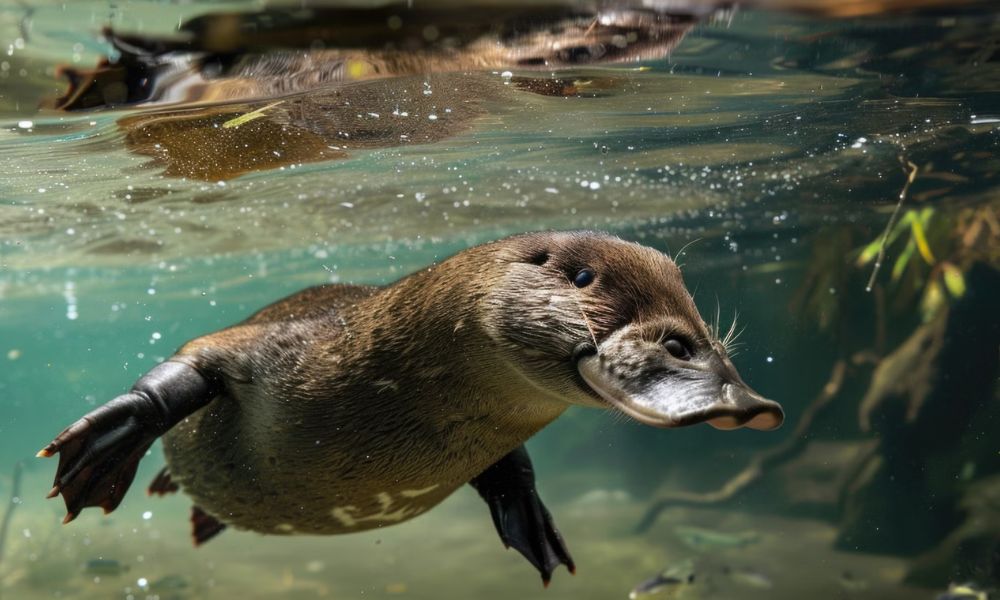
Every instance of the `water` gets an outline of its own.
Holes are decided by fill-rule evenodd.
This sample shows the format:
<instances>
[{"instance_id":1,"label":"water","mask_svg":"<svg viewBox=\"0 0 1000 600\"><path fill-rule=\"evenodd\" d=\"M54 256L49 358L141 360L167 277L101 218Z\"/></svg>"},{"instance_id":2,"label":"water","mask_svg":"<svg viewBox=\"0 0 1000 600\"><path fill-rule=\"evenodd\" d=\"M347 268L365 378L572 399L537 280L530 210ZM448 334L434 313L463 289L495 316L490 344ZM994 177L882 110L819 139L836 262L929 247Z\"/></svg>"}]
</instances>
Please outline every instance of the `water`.
<instances>
[{"instance_id":1,"label":"water","mask_svg":"<svg viewBox=\"0 0 1000 600\"><path fill-rule=\"evenodd\" d=\"M573 408L529 442L541 491L579 566L575 578L559 568L545 597L619 598L669 565L692 561L696 577L679 598L932 598L955 582L988 589L1000 586L1000 456L998 452L996 269L1000 264L1000 62L1000 20L989 6L845 19L745 10L696 23L683 21L658 56L627 63L589 62L549 69L477 59L438 60L432 40L390 78L345 67L349 82L277 95L283 72L255 88L225 87L230 105L188 95L186 104L61 112L37 107L66 92L56 65L90 68L111 49L100 28L163 37L200 12L250 8L243 4L0 4L0 415L0 498L12 494L14 464L25 461L0 561L0 591L8 598L202 598L535 597L543 593L535 571L519 556L501 547L480 498L466 488L420 519L372 532L332 537L267 537L229 530L196 551L190 547L186 497L147 498L141 490L164 463L158 444L141 464L135 485L119 509L106 517L91 509L64 527L60 500L45 501L56 461L31 458L62 427L121 391L187 340L238 321L264 305L308 285L329 282L384 284L477 243L528 230L599 228L677 255L703 315L727 324L738 311L742 346L734 359L745 381L786 408L786 425L778 432L652 429L607 412ZM761 477L725 502L703 501L750 464L762 464ZM882 237L902 192L904 198L871 293L865 291ZM330 109L333 88L351 108ZM361 53L361 66L387 59ZM382 48L358 31L361 46Z\"/></svg>"}]
</instances>

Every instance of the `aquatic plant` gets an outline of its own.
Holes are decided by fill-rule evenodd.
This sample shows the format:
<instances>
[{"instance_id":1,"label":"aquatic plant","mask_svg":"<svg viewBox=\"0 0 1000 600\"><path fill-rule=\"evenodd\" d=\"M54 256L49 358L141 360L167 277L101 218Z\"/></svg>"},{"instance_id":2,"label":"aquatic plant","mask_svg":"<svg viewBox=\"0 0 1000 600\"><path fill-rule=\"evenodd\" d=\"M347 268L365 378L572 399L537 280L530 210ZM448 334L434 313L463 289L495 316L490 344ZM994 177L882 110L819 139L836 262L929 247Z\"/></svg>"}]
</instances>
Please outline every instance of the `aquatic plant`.
<instances>
[{"instance_id":1,"label":"aquatic plant","mask_svg":"<svg viewBox=\"0 0 1000 600\"><path fill-rule=\"evenodd\" d=\"M936 177L933 164L918 165L901 157L905 178L884 230L874 236L857 226L821 229L812 236L812 254L793 299L792 313L800 315L806 326L829 336L836 352L829 379L815 399L795 417L795 428L782 443L754 454L745 467L716 489L705 493L665 492L654 499L636 529L646 532L665 509L679 505L731 506L745 498L750 489L774 482L778 467L796 459L827 430L853 433L861 450L839 468L840 491L829 517L839 523L838 548L896 552L928 552L926 561L914 564L910 579L941 585L947 583L947 566L968 562L970 550L986 548L980 541L999 534L993 518L964 519L977 481L1000 469L993 450L968 444L969 429L996 419L996 384L998 328L988 309L1000 268L1000 195L994 194L984 203L933 189L918 193L920 202L910 198L910 188L921 184L921 176ZM967 480L927 476L943 468L968 469L955 461L976 465ZM904 500L916 497L934 499L915 505ZM976 356L975 363L957 357ZM856 414L855 424L843 420ZM933 575L920 574L933 566ZM888 276L878 267L884 262Z\"/></svg>"}]
</instances>

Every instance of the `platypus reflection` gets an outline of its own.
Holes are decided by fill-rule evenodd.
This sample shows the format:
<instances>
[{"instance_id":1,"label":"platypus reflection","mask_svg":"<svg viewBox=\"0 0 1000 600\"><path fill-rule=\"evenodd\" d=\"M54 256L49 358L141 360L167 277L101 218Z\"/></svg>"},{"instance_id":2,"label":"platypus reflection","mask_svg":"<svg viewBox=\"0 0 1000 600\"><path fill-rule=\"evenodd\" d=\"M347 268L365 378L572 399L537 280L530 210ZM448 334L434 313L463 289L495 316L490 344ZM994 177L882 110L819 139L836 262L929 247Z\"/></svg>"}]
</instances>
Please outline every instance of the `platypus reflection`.
<instances>
[{"instance_id":1,"label":"platypus reflection","mask_svg":"<svg viewBox=\"0 0 1000 600\"><path fill-rule=\"evenodd\" d=\"M92 411L60 434L38 454L60 457L51 497L62 493L71 522L88 505L113 511L122 500L148 447L162 435L168 467L153 482L150 492L184 491L197 503L192 512L195 542L200 544L229 526L271 534L342 534L395 524L422 514L468 482L485 498L502 541L522 553L548 580L557 565L575 565L535 487L533 470L523 443L572 404L618 410L646 424L669 428L706 422L720 428L774 429L784 418L779 405L756 394L741 379L723 346L702 320L674 262L658 251L601 234L577 232L527 234L472 248L386 287L329 285L307 289L263 309L242 323L194 340L138 380L129 392Z\"/></svg>"},{"instance_id":2,"label":"platypus reflection","mask_svg":"<svg viewBox=\"0 0 1000 600\"><path fill-rule=\"evenodd\" d=\"M473 11L391 5L374 8L312 8L293 11L274 9L253 13L204 14L180 26L178 37L150 37L104 32L118 54L114 62L104 61L95 71L63 70L71 85L66 95L55 101L55 108L74 110L138 103L187 104L272 98L334 84L378 78L437 73L515 69L545 69L663 59L698 21L694 15L639 8L591 9L539 4L510 7L480 7Z\"/></svg>"},{"instance_id":3,"label":"platypus reflection","mask_svg":"<svg viewBox=\"0 0 1000 600\"><path fill-rule=\"evenodd\" d=\"M433 143L462 133L486 112L486 102L503 103L523 91L544 95L597 95L609 87L622 85L618 79L593 77L583 80L514 77L507 80L483 74L443 74L376 80L343 85L332 85L274 100L231 103L188 109L144 111L118 119L129 151L152 158L152 165L163 167L165 176L211 181L227 180L251 172L343 158L351 151Z\"/></svg>"},{"instance_id":4,"label":"platypus reflection","mask_svg":"<svg viewBox=\"0 0 1000 600\"><path fill-rule=\"evenodd\" d=\"M54 105L64 111L119 106L161 106L161 111L144 111L118 120L129 150L150 157L169 176L213 181L233 178L248 172L347 157L349 150L387 148L439 141L465 131L485 111L484 103L511 104L511 92L522 91L551 96L595 96L623 86L622 79L590 75L584 78L517 75L500 78L500 69L529 70L663 58L695 23L695 17L648 10L591 11L554 6L503 8L467 11L412 9L396 5L378 8L311 9L306 11L205 15L182 25L180 39L149 38L105 32L119 56L91 71L63 70L72 85Z\"/></svg>"}]
</instances>

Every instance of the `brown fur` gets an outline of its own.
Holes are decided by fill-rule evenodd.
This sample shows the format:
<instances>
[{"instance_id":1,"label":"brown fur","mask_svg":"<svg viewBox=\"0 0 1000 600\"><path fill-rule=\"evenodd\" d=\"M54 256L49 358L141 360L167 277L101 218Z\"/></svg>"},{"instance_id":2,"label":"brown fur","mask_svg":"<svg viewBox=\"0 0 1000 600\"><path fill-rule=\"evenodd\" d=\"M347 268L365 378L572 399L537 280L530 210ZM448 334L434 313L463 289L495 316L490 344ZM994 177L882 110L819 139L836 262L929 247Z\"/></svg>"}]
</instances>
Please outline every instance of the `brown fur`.
<instances>
[{"instance_id":1,"label":"brown fur","mask_svg":"<svg viewBox=\"0 0 1000 600\"><path fill-rule=\"evenodd\" d=\"M544 233L519 236L473 248L384 288L332 285L308 289L265 308L240 325L191 341L173 357L223 381L225 392L163 437L171 476L208 513L233 526L269 533L342 533L391 524L426 511L556 418L570 404L607 405L579 379L574 362L575 348L595 338L598 343L627 323L642 322L638 335L654 341L668 332L689 339L694 347L711 347L711 338L672 260L654 250L593 233ZM596 271L595 283L580 290L571 279L584 266Z\"/></svg>"}]
</instances>

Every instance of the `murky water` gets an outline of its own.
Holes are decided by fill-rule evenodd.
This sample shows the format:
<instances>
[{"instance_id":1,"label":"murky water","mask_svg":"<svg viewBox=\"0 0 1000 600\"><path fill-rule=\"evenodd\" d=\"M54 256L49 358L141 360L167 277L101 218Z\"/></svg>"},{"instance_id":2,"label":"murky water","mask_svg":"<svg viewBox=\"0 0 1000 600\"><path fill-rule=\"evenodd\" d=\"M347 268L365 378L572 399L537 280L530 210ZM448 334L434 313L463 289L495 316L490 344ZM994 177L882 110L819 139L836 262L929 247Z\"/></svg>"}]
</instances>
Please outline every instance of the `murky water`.
<instances>
[{"instance_id":1,"label":"murky water","mask_svg":"<svg viewBox=\"0 0 1000 600\"><path fill-rule=\"evenodd\" d=\"M239 321L266 304L309 285L329 282L385 284L470 246L518 232L552 229L599 229L676 254L705 318L739 316L742 347L734 360L746 382L783 405L788 419L778 432L652 429L606 412L574 408L529 442L543 495L579 565L575 578L559 568L544 597L620 598L665 567L693 560L694 582L661 593L684 598L934 598L952 583L987 591L1000 586L1000 469L996 298L1000 248L1000 17L989 5L843 19L751 10L685 16L660 27L646 50L623 62L652 29L648 19L574 52L536 61L547 46L524 32L552 32L551 15L517 20L513 31L476 47L483 16L456 23L391 9L374 28L354 27L351 48L305 43L319 66L302 66L300 46L276 62L274 40L209 74L215 63L175 51L154 95L137 101L141 78L69 88L66 73L90 70L106 55L122 60L104 26L137 40L171 39L197 15L258 10L257 4L45 3L0 4L0 496L10 517L0 540L0 594L7 598L198 598L539 597L544 593L534 568L500 544L481 499L466 489L421 518L373 532L331 537L269 537L229 530L201 548L191 548L186 497L149 498L142 489L164 463L155 444L121 507L107 517L92 509L64 527L62 501L45 499L56 464L31 457L65 425L119 393L187 340ZM403 46L412 21L425 45L386 51L381 35ZM604 35L585 20L581 32L560 24L560 36ZM887 242L872 292L866 290L885 231ZM758 470L731 483L749 464Z\"/></svg>"}]
</instances>

